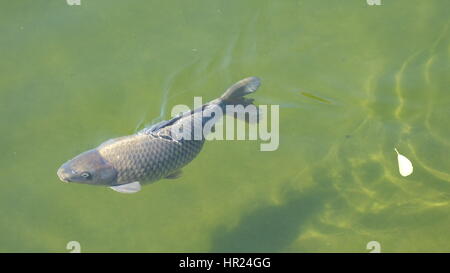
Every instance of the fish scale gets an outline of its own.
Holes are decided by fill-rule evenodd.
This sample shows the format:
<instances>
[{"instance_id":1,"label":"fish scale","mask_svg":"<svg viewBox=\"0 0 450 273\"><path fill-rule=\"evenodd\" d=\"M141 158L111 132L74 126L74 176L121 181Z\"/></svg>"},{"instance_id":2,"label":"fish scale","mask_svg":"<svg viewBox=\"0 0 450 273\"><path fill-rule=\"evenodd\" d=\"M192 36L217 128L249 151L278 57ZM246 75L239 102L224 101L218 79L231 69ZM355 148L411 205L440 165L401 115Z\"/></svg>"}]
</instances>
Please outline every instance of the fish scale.
<instances>
[{"instance_id":1,"label":"fish scale","mask_svg":"<svg viewBox=\"0 0 450 273\"><path fill-rule=\"evenodd\" d=\"M204 143L204 140L182 140L177 142L151 135L136 134L127 137L123 137L115 141L111 141L106 145L101 145L98 150L102 157L112 165L118 171L117 184L124 184L136 181L144 181L148 183L161 179L171 174L185 165L195 158L200 151Z\"/></svg>"}]
</instances>

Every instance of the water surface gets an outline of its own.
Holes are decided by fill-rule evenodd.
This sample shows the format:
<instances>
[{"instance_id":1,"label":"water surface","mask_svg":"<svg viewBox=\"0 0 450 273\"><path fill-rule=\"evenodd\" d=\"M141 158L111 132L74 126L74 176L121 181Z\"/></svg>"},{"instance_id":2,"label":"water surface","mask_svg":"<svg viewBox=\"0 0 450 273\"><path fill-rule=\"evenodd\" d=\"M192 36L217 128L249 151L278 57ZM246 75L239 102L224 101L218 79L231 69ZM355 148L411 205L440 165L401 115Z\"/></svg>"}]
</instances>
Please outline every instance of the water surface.
<instances>
[{"instance_id":1,"label":"water surface","mask_svg":"<svg viewBox=\"0 0 450 273\"><path fill-rule=\"evenodd\" d=\"M0 193L0 252L66 252L66 244L73 240L80 242L82 251L209 252L338 252L342 251L367 252L366 243L378 240L383 252L450 251L450 176L448 155L450 151L449 103L450 1L382 0L382 6L370 6L363 0L341 1L143 1L81 0L81 6L68 6L65 1L23 1L3 2L0 14L0 51L2 55L0 82L0 167L3 187ZM276 152L261 152L256 141L208 141L199 157L184 169L184 175L178 181L165 180L145 187L137 195L123 195L106 188L60 183L55 171L66 160L111 138L132 133L153 120L169 117L171 107L177 104L193 105L193 96L202 96L205 101L217 97L233 82L251 75L261 76L263 84L254 97L259 104L280 104L280 146ZM414 163L414 174L405 178L398 174L395 147Z\"/></svg>"}]
</instances>

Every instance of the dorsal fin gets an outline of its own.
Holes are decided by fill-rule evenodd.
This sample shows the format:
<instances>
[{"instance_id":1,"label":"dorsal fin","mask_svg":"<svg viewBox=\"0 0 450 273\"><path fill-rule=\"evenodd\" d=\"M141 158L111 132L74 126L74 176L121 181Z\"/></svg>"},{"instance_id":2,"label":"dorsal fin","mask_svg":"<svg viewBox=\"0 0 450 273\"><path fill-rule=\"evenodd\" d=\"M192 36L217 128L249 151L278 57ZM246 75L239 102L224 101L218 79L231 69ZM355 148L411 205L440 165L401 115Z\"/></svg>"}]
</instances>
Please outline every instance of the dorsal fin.
<instances>
[{"instance_id":1,"label":"dorsal fin","mask_svg":"<svg viewBox=\"0 0 450 273\"><path fill-rule=\"evenodd\" d=\"M161 129L174 123L179 119L180 119L181 115L179 115L170 120L165 120L152 125L149 127L145 128L138 132L138 134L150 134L155 132Z\"/></svg>"}]
</instances>

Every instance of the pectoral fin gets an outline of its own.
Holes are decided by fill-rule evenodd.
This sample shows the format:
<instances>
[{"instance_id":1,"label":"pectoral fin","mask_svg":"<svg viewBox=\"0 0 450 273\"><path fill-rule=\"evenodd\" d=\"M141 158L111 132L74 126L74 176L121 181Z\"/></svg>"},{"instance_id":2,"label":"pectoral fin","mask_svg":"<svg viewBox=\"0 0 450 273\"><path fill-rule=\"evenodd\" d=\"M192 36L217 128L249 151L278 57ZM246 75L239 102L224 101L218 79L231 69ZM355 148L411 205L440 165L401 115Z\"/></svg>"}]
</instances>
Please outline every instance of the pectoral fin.
<instances>
[{"instance_id":1,"label":"pectoral fin","mask_svg":"<svg viewBox=\"0 0 450 273\"><path fill-rule=\"evenodd\" d=\"M167 179L176 179L180 177L182 173L182 170L180 170L182 169L178 170L172 173L165 177Z\"/></svg>"},{"instance_id":2,"label":"pectoral fin","mask_svg":"<svg viewBox=\"0 0 450 273\"><path fill-rule=\"evenodd\" d=\"M136 181L137 182L134 182L118 186L115 186L109 187L115 191L122 193L135 193L141 190L141 186L140 182Z\"/></svg>"}]
</instances>

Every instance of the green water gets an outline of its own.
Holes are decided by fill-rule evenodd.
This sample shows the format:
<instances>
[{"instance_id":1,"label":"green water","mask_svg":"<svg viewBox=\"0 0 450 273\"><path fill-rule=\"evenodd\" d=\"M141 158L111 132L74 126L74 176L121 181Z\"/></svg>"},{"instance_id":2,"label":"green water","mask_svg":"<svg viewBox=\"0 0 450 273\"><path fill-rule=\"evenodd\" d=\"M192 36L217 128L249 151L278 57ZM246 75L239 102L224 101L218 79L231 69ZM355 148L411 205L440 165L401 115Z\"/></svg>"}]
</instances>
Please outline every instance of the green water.
<instances>
[{"instance_id":1,"label":"green water","mask_svg":"<svg viewBox=\"0 0 450 273\"><path fill-rule=\"evenodd\" d=\"M143 1L81 0L81 6L68 6L64 0L2 1L0 13L0 127L0 167L2 188L0 192L0 252L65 252L68 241L80 241L82 252L112 251L181 252L264 252L370 252L365 248L369 241L379 241L382 252L450 251L450 137L449 115L450 0L382 0L382 6L368 6L365 0L334 1ZM66 160L113 137L130 134L160 115L163 103L167 103L163 118L169 118L171 107L177 104L192 105L194 95L213 100L232 83L251 74L262 78L262 86L254 96L259 104L280 104L280 146L275 152L260 152L260 141L209 141L199 156L185 168L183 176L175 181L165 180L145 187L135 195L119 194L107 188L61 183L55 171ZM405 178L399 175L395 147L412 161L415 173Z\"/></svg>"}]
</instances>

